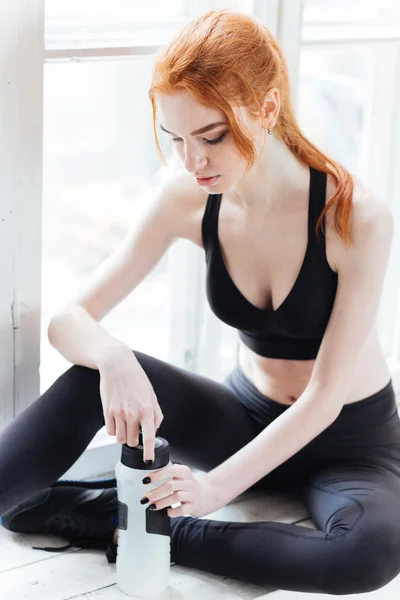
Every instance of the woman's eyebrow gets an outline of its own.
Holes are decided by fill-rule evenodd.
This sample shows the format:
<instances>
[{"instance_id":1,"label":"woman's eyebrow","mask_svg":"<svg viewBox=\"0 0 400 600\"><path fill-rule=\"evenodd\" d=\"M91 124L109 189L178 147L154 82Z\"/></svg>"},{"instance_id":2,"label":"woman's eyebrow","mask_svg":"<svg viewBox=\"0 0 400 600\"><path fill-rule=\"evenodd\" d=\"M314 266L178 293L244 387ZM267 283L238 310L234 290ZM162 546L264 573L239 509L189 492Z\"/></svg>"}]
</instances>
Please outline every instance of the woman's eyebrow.
<instances>
[{"instance_id":1,"label":"woman's eyebrow","mask_svg":"<svg viewBox=\"0 0 400 600\"><path fill-rule=\"evenodd\" d=\"M224 122L214 122L199 129L192 132L190 135L193 136L204 133L221 125L224 125L228 123ZM164 128L161 124L160 127L164 132L169 133L173 135L177 135L173 133Z\"/></svg>"}]
</instances>

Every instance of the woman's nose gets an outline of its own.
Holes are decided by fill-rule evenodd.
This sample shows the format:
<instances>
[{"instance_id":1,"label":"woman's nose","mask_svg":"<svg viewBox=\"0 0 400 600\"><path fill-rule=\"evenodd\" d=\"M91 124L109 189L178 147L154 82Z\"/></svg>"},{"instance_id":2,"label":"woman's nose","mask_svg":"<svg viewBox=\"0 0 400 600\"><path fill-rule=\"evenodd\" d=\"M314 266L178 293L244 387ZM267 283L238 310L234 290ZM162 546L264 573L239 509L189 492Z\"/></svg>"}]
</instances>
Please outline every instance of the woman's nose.
<instances>
[{"instance_id":1,"label":"woman's nose","mask_svg":"<svg viewBox=\"0 0 400 600\"><path fill-rule=\"evenodd\" d=\"M184 159L184 165L186 170L192 173L201 172L204 167L206 166L207 162L207 158L204 156L199 156L194 153L186 152Z\"/></svg>"}]
</instances>

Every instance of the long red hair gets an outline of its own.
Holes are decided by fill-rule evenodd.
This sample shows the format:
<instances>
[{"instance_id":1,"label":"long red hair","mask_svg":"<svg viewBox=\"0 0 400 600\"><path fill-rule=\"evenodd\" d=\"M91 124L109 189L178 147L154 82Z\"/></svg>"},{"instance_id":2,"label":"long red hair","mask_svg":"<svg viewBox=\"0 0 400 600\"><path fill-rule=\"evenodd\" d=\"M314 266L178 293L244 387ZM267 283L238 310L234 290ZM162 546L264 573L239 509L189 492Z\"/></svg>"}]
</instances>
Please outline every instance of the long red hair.
<instances>
[{"instance_id":1,"label":"long red hair","mask_svg":"<svg viewBox=\"0 0 400 600\"><path fill-rule=\"evenodd\" d=\"M168 94L178 90L186 90L201 104L220 109L226 116L233 139L238 151L247 160L248 170L253 165L256 158L255 148L240 126L230 104L244 105L257 114L261 114L263 102L268 91L275 86L280 92L281 106L274 133L303 163L331 175L335 184L335 192L326 204L316 224L316 234L319 240L319 230L323 231L322 220L327 211L334 207L334 226L346 245L349 240L353 242L350 232L350 218L353 190L353 181L349 172L339 163L328 157L303 135L296 120L291 102L289 77L286 60L278 43L267 27L252 16L225 10L211 10L186 24L167 45L159 49L155 56L149 93L153 111L153 124L156 147L160 157L165 162L159 142L156 127L156 94Z\"/></svg>"}]
</instances>

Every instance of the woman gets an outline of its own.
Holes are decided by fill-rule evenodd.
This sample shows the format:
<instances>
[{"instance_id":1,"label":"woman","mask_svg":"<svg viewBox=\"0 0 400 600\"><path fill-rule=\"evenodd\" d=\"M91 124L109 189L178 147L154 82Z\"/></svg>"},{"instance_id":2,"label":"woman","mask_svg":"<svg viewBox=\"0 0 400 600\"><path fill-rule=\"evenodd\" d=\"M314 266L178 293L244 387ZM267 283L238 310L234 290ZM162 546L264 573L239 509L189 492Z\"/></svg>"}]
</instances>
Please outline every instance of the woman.
<instances>
[{"instance_id":1,"label":"woman","mask_svg":"<svg viewBox=\"0 0 400 600\"><path fill-rule=\"evenodd\" d=\"M87 545L93 538L117 541L115 489L90 490L81 485L52 485L74 463L103 424L120 444L137 445L139 425L143 430L146 461L153 460L155 434L167 438L171 446L172 464L150 476L153 483L164 477L173 478L145 496L155 510L166 509L171 519L171 561L251 583L283 589L336 594L362 593L380 588L400 573L400 426L390 374L378 340L376 317L393 236L393 219L387 205L304 137L295 119L291 105L287 67L280 48L266 27L248 15L212 10L187 25L156 57L150 94L155 119L171 137L184 168L163 184L146 219L99 271L84 291L51 319L49 341L74 365L1 433L1 511L4 525L14 531L58 532L75 541L86 526ZM103 330L98 321L141 282L176 238L185 238L204 248L207 265L207 296L216 316L240 331L239 365L222 384L132 350ZM298 490L319 530L272 522L230 523L202 518L253 488ZM202 478L193 477L191 466L204 470Z\"/></svg>"}]
</instances>

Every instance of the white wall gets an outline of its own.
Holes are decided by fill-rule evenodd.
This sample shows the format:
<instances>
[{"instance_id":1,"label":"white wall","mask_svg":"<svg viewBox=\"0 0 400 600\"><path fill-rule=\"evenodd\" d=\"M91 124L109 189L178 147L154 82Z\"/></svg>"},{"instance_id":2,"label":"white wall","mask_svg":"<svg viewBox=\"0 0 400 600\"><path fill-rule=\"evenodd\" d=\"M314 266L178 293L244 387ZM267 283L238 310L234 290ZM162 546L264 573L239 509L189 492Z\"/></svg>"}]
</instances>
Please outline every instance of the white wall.
<instances>
[{"instance_id":1,"label":"white wall","mask_svg":"<svg viewBox=\"0 0 400 600\"><path fill-rule=\"evenodd\" d=\"M44 0L15 0L0 3L0 209L1 218L0 253L1 258L0 313L0 393L0 427L27 406L39 389L39 357L40 293L42 142L42 105L44 44ZM15 333L15 361L13 338ZM14 330L12 316L14 306Z\"/></svg>"}]
</instances>

